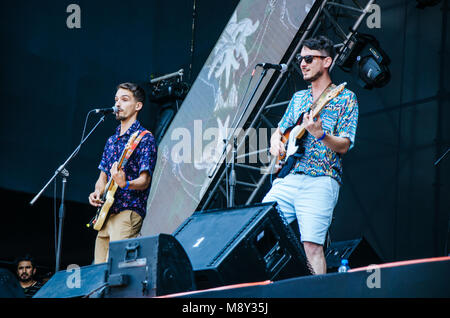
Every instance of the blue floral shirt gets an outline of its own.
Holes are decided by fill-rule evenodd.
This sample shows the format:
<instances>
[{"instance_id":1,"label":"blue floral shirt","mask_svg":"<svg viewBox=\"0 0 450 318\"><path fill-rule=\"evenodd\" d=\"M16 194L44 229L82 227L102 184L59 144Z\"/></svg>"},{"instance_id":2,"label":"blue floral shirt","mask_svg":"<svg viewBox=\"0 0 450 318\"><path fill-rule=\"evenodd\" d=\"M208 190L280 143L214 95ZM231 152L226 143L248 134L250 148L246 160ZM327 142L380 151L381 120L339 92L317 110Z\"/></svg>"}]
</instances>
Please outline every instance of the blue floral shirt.
<instances>
[{"instance_id":1,"label":"blue floral shirt","mask_svg":"<svg viewBox=\"0 0 450 318\"><path fill-rule=\"evenodd\" d=\"M348 138L351 143L349 149L353 148L355 139L358 117L358 104L355 93L345 88L342 92L328 103L321 112L322 126L323 130L329 135ZM330 176L342 185L342 156L325 146L322 141L318 141L315 137L306 132L306 136L304 136L304 143L305 151L295 165L290 173L303 173L312 176ZM311 86L308 89L300 91L294 94L289 104L283 117L278 125L282 134L291 126L295 125L302 113L309 111L313 101Z\"/></svg>"},{"instance_id":2,"label":"blue floral shirt","mask_svg":"<svg viewBox=\"0 0 450 318\"><path fill-rule=\"evenodd\" d=\"M156 144L155 138L151 133L147 133L141 140L129 159L124 168L126 180L130 181L139 177L140 173L144 171L148 171L152 177L155 166L157 157ZM131 135L137 130L142 131L146 130L141 125L139 121L136 120L126 133L120 136L120 124L116 129L115 134L108 139L105 146L101 161L98 168L107 174L109 181L110 177L110 170L114 162L119 161L122 153ZM150 189L150 185L146 190L125 190L118 187L114 197L114 202L110 209L110 213L118 213L124 210L132 210L139 214L144 219L146 212L146 205Z\"/></svg>"}]
</instances>

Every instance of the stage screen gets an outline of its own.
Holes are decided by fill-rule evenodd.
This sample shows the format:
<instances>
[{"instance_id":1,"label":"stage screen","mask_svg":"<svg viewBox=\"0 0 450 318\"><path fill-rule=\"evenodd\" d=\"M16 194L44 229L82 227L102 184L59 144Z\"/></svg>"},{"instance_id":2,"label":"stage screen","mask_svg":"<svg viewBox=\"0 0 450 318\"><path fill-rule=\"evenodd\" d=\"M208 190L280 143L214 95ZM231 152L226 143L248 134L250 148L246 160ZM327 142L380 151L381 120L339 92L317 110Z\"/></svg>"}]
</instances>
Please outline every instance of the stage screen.
<instances>
[{"instance_id":1,"label":"stage screen","mask_svg":"<svg viewBox=\"0 0 450 318\"><path fill-rule=\"evenodd\" d=\"M272 77L279 74L270 69L254 97L240 123L237 123L260 76L262 69L257 67L250 86L248 84L256 65L260 63L279 63L282 59L312 7L315 1L311 0L286 1L264 1L242 0L236 8L229 21L195 81L177 114L159 145L157 165L152 180L152 186L147 207L147 214L142 229L142 235L155 235L161 233L171 233L188 217L194 212L212 180L209 176L221 157L224 147L223 139L228 137L233 128L243 124Z\"/></svg>"}]
</instances>

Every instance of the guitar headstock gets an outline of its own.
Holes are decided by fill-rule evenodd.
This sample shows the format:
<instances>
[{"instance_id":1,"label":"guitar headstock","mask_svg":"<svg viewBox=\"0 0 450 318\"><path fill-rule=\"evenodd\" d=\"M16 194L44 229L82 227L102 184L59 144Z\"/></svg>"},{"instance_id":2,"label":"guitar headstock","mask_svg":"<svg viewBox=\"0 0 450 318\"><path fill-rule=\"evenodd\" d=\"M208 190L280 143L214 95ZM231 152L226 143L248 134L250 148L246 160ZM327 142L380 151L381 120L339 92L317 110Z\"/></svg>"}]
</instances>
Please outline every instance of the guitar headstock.
<instances>
[{"instance_id":1,"label":"guitar headstock","mask_svg":"<svg viewBox=\"0 0 450 318\"><path fill-rule=\"evenodd\" d=\"M323 98L321 97L317 103L316 107L314 109L313 113L313 117L316 117L329 101L330 101L341 93L345 87L347 83L343 81L343 83L330 90Z\"/></svg>"},{"instance_id":2,"label":"guitar headstock","mask_svg":"<svg viewBox=\"0 0 450 318\"><path fill-rule=\"evenodd\" d=\"M132 145L135 140L137 136L139 131L137 131L131 135L126 145L125 146L123 151L119 162L120 166L122 166L123 160L127 159L128 160L131 155L132 151L128 151L131 150L133 146Z\"/></svg>"},{"instance_id":3,"label":"guitar headstock","mask_svg":"<svg viewBox=\"0 0 450 318\"><path fill-rule=\"evenodd\" d=\"M132 144L137 137L139 132L140 131L137 131L133 133L130 137L125 147L126 149L130 149L132 146Z\"/></svg>"},{"instance_id":4,"label":"guitar headstock","mask_svg":"<svg viewBox=\"0 0 450 318\"><path fill-rule=\"evenodd\" d=\"M330 100L337 96L342 92L345 87L347 83L345 82L342 83L334 88L329 92L327 93L326 98L328 100Z\"/></svg>"}]
</instances>

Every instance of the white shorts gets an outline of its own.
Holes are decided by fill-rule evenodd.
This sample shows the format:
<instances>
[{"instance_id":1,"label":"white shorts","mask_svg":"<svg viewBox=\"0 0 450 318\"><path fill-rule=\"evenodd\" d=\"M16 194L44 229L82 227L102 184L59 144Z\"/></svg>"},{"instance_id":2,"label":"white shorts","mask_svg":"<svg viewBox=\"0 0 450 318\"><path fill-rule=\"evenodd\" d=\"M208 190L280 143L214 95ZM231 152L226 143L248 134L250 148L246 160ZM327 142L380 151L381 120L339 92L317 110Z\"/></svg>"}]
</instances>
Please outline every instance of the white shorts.
<instances>
[{"instance_id":1,"label":"white shorts","mask_svg":"<svg viewBox=\"0 0 450 318\"><path fill-rule=\"evenodd\" d=\"M262 202L277 202L279 211L282 216L289 225L292 222L297 218L302 242L310 242L322 245L324 244L327 232L332 220L333 211L338 199L339 189L339 183L334 179L328 176L323 176L313 177L303 174L290 174L285 177L275 179L271 188L264 198Z\"/></svg>"}]
</instances>

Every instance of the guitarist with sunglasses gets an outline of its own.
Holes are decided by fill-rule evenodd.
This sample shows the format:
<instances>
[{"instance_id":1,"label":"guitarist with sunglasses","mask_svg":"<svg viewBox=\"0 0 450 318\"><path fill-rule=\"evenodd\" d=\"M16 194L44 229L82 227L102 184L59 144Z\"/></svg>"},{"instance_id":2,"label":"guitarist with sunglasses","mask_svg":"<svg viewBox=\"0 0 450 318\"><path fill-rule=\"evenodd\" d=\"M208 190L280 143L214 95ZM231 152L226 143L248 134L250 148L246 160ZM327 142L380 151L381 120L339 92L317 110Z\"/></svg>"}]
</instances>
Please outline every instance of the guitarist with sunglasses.
<instances>
[{"instance_id":1,"label":"guitarist with sunglasses","mask_svg":"<svg viewBox=\"0 0 450 318\"><path fill-rule=\"evenodd\" d=\"M329 73L329 69L332 64L335 53L333 43L327 37L321 36L317 38L306 39L303 43L301 51L297 58L304 80L310 83L308 89L296 92L293 96L275 132L271 137L270 153L276 157L282 156L286 152L285 135L286 131L294 126L301 124L305 129L298 152L290 159L295 159L291 170L275 179L270 190L264 198L263 202L277 202L279 211L287 223L298 221L301 239L310 268L313 274L325 274L327 267L323 249L328 229L332 220L333 211L338 199L339 189L342 183L342 156L354 146L358 117L358 104L355 94L351 91L345 88L335 97L330 99L321 110L319 114L313 114L313 109L316 104L333 85Z\"/></svg>"},{"instance_id":2,"label":"guitarist with sunglasses","mask_svg":"<svg viewBox=\"0 0 450 318\"><path fill-rule=\"evenodd\" d=\"M116 118L120 123L113 135L107 140L99 167L101 172L95 186L95 191L89 195L89 203L100 209L105 203L103 196L109 183L117 186L113 195L113 202L107 212L107 218L98 230L95 246L95 264L106 262L108 257L109 242L137 237L140 231L146 212L146 204L150 190L151 178L156 162L157 155L155 138L140 123L137 119L138 113L142 109L145 99L145 90L133 83L123 83L118 85L115 97L115 106L117 107ZM139 135L139 142L135 146L125 165L120 165L121 159L132 139Z\"/></svg>"}]
</instances>

